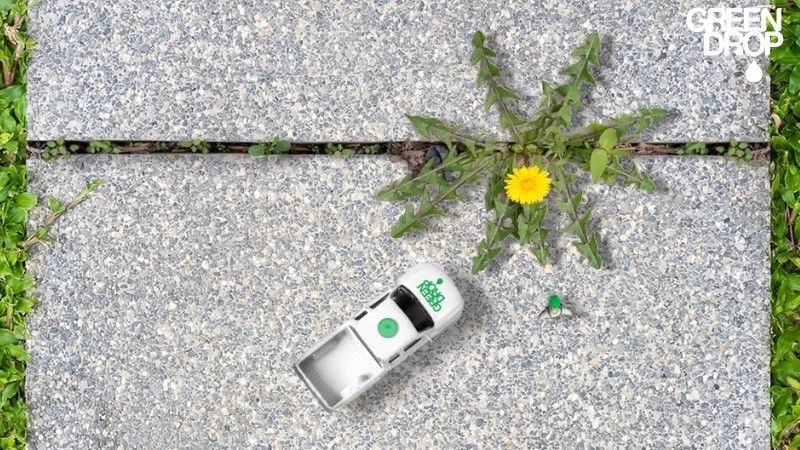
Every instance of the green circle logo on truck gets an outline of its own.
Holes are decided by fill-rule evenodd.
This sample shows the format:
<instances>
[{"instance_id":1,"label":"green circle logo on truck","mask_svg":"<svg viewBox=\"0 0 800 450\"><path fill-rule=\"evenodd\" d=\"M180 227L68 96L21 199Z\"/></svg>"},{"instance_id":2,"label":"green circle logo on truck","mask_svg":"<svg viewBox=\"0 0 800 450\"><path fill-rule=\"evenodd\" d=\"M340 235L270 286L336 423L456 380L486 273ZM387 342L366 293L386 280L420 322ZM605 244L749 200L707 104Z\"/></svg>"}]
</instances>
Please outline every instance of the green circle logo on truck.
<instances>
[{"instance_id":1,"label":"green circle logo on truck","mask_svg":"<svg viewBox=\"0 0 800 450\"><path fill-rule=\"evenodd\" d=\"M385 338L392 338L397 334L399 329L398 324L394 319L390 318L385 318L380 320L378 324L378 331L381 336Z\"/></svg>"}]
</instances>

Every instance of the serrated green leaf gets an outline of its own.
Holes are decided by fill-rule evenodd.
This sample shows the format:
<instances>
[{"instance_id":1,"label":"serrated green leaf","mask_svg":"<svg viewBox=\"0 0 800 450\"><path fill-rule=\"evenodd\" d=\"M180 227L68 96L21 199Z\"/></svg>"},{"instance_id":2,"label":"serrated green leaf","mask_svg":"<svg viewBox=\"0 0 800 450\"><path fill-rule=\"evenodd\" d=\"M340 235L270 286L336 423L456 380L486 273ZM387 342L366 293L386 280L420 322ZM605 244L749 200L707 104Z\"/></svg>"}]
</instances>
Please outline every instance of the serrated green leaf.
<instances>
[{"instance_id":1,"label":"serrated green leaf","mask_svg":"<svg viewBox=\"0 0 800 450\"><path fill-rule=\"evenodd\" d=\"M519 100L519 96L514 92L507 88L501 85L497 85L497 95L501 98L503 98L515 100ZM498 70L498 75L499 73L499 68Z\"/></svg>"},{"instance_id":2,"label":"serrated green leaf","mask_svg":"<svg viewBox=\"0 0 800 450\"><path fill-rule=\"evenodd\" d=\"M453 143L452 142L452 133L448 130L440 128L432 128L434 134L437 139L447 145L448 148L452 147Z\"/></svg>"},{"instance_id":3,"label":"serrated green leaf","mask_svg":"<svg viewBox=\"0 0 800 450\"><path fill-rule=\"evenodd\" d=\"M64 207L62 203L55 197L50 196L48 200L48 204L49 208L52 213L59 213L63 211Z\"/></svg>"},{"instance_id":4,"label":"serrated green leaf","mask_svg":"<svg viewBox=\"0 0 800 450\"><path fill-rule=\"evenodd\" d=\"M602 261L598 251L596 238L592 235L588 244L578 241L573 241L573 244L580 254L585 257L590 266L596 269L602 269Z\"/></svg>"},{"instance_id":5,"label":"serrated green leaf","mask_svg":"<svg viewBox=\"0 0 800 450\"><path fill-rule=\"evenodd\" d=\"M29 210L36 206L38 202L36 195L30 192L21 193L15 197L14 202L15 206L25 210Z\"/></svg>"},{"instance_id":6,"label":"serrated green leaf","mask_svg":"<svg viewBox=\"0 0 800 450\"><path fill-rule=\"evenodd\" d=\"M549 258L549 249L546 245L541 247L531 247L531 251L534 255L538 263L542 266L546 266L548 262Z\"/></svg>"},{"instance_id":7,"label":"serrated green leaf","mask_svg":"<svg viewBox=\"0 0 800 450\"><path fill-rule=\"evenodd\" d=\"M482 65L479 70L476 80L476 86L481 87L491 78L491 74L489 69L486 65ZM481 56L483 56L482 54L481 52Z\"/></svg>"},{"instance_id":8,"label":"serrated green leaf","mask_svg":"<svg viewBox=\"0 0 800 450\"><path fill-rule=\"evenodd\" d=\"M575 194L574 194L571 200L572 208L576 210L579 208L582 202L583 196L583 192L579 191Z\"/></svg>"},{"instance_id":9,"label":"serrated green leaf","mask_svg":"<svg viewBox=\"0 0 800 450\"><path fill-rule=\"evenodd\" d=\"M644 176L641 180L638 185L639 189L645 192L654 192L657 188L655 182L648 176Z\"/></svg>"},{"instance_id":10,"label":"serrated green leaf","mask_svg":"<svg viewBox=\"0 0 800 450\"><path fill-rule=\"evenodd\" d=\"M489 89L487 93L487 94L484 105L484 109L485 111L489 111L493 105L494 105L498 98L494 89Z\"/></svg>"},{"instance_id":11,"label":"serrated green leaf","mask_svg":"<svg viewBox=\"0 0 800 450\"><path fill-rule=\"evenodd\" d=\"M408 204L403 215L398 220L392 228L390 233L393 238L399 238L414 230L420 229L424 229L425 225L415 217L413 205Z\"/></svg>"},{"instance_id":12,"label":"serrated green leaf","mask_svg":"<svg viewBox=\"0 0 800 450\"><path fill-rule=\"evenodd\" d=\"M555 203L558 209L562 212L566 214L570 213L572 211L572 207L570 203L557 201Z\"/></svg>"},{"instance_id":13,"label":"serrated green leaf","mask_svg":"<svg viewBox=\"0 0 800 450\"><path fill-rule=\"evenodd\" d=\"M572 127L572 110L568 103L564 103L561 107L557 112L558 116L566 127Z\"/></svg>"},{"instance_id":14,"label":"serrated green leaf","mask_svg":"<svg viewBox=\"0 0 800 450\"><path fill-rule=\"evenodd\" d=\"M485 36L483 32L479 30L473 33L472 40L472 45L476 47L480 47L482 48L485 41Z\"/></svg>"},{"instance_id":15,"label":"serrated green leaf","mask_svg":"<svg viewBox=\"0 0 800 450\"><path fill-rule=\"evenodd\" d=\"M418 116L406 115L406 116L418 133L424 137L429 137L429 129L431 121L431 118L421 117L423 116Z\"/></svg>"},{"instance_id":16,"label":"serrated green leaf","mask_svg":"<svg viewBox=\"0 0 800 450\"><path fill-rule=\"evenodd\" d=\"M25 94L25 90L24 86L20 85L12 85L7 87L0 90L0 99L4 100L10 103L20 98Z\"/></svg>"}]
</instances>

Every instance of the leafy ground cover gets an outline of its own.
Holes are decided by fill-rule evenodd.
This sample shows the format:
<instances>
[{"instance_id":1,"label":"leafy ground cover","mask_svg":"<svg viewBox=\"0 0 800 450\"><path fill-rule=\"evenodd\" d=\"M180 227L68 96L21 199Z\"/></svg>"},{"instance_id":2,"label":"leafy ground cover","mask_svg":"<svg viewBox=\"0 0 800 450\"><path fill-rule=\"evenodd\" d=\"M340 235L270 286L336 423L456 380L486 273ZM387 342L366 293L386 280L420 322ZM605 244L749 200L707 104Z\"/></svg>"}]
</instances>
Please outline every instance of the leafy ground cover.
<instances>
[{"instance_id":1,"label":"leafy ground cover","mask_svg":"<svg viewBox=\"0 0 800 450\"><path fill-rule=\"evenodd\" d=\"M0 42L0 68L2 72L2 83L0 91L0 205L0 448L22 448L25 444L27 421L23 391L25 365L29 357L22 345L26 336L25 316L32 308L35 299L29 294L34 282L25 272L24 266L27 254L22 245L26 238L26 224L29 212L37 203L37 197L27 191L25 160L26 150L25 96L27 61L32 42L26 35L27 2L23 0L0 0L0 20L3 26L3 38Z\"/></svg>"},{"instance_id":2,"label":"leafy ground cover","mask_svg":"<svg viewBox=\"0 0 800 450\"><path fill-rule=\"evenodd\" d=\"M800 211L800 3L784 6L782 32L785 44L771 52L769 69L773 82L772 99L771 140L772 150L771 180L772 206L772 281L772 385L770 391L772 398L772 445L778 449L800 449L800 240L800 222L796 216Z\"/></svg>"}]
</instances>

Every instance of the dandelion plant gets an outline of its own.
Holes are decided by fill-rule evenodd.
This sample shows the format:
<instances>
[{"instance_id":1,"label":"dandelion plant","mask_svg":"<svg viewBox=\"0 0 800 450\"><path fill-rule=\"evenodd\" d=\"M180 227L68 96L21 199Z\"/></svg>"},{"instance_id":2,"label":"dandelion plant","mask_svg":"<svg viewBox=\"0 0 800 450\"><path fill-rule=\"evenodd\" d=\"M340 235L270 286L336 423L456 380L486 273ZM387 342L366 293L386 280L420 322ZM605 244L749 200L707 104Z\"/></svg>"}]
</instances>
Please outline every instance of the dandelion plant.
<instances>
[{"instance_id":1,"label":"dandelion plant","mask_svg":"<svg viewBox=\"0 0 800 450\"><path fill-rule=\"evenodd\" d=\"M533 118L525 118L516 113L513 105L520 97L502 82L495 52L486 45L485 35L479 31L473 34L471 64L477 67L477 86L486 88L485 110L493 108L498 112L500 127L509 135L504 139L490 139L464 132L462 127L447 124L435 117L407 116L421 137L444 143L449 151L441 161L428 161L419 171L389 185L377 193L378 200L407 202L404 212L391 229L391 235L396 238L426 227L425 220L432 216L445 215L440 205L446 201L460 199L459 190L466 185L488 178L485 207L494 214L487 222L485 236L479 243L472 265L474 274L483 270L501 253L503 243L509 236L531 251L540 264L545 265L549 259L551 248L544 222L552 204L568 218L569 225L561 231L574 235L573 245L592 267L599 269L603 266L596 233L589 229L591 209L585 205L583 195L576 185L575 167L588 171L593 181L614 184L617 180L645 191L655 190L655 183L634 165L623 163L621 159L629 152L617 147L620 143L638 135L665 115L665 109L640 109L636 115L624 115L606 122L593 124L584 129L573 131L572 115L581 105L581 90L584 84L595 85L591 70L599 66L597 53L600 46L600 37L595 31L572 53L576 61L561 71L568 81L556 86L542 81L542 102Z\"/></svg>"}]
</instances>

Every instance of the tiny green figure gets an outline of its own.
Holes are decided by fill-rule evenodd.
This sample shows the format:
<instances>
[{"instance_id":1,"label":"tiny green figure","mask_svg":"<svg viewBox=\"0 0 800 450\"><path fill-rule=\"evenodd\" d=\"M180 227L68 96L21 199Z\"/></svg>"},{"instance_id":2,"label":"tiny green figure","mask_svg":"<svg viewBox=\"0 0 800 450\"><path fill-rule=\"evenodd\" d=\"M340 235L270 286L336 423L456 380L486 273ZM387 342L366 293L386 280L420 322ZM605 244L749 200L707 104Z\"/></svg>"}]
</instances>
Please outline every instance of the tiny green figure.
<instances>
[{"instance_id":1,"label":"tiny green figure","mask_svg":"<svg viewBox=\"0 0 800 450\"><path fill-rule=\"evenodd\" d=\"M552 318L558 317L563 315L566 316L571 316L573 315L572 311L564 306L562 300L560 296L556 294L551 294L548 299L548 304L544 310L539 314L539 317L544 317L546 316Z\"/></svg>"}]
</instances>

